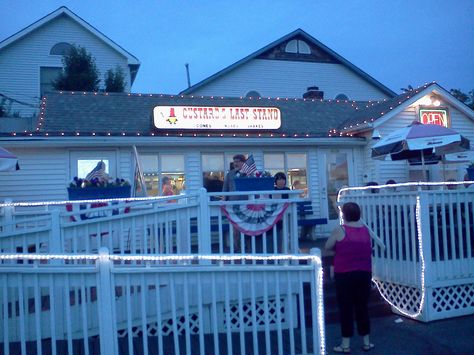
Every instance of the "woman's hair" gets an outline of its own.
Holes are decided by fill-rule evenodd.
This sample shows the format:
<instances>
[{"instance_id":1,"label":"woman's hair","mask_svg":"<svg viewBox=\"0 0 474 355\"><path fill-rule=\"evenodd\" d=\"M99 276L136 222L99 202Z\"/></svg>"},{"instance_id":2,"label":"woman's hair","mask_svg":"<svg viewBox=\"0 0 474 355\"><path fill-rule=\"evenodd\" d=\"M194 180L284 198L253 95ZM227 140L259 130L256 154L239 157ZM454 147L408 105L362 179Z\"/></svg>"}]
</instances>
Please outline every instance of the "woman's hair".
<instances>
[{"instance_id":1,"label":"woman's hair","mask_svg":"<svg viewBox=\"0 0 474 355\"><path fill-rule=\"evenodd\" d=\"M358 204L353 202L346 202L342 207L342 211L344 220L348 222L355 222L360 220L361 213L360 208Z\"/></svg>"},{"instance_id":2,"label":"woman's hair","mask_svg":"<svg viewBox=\"0 0 474 355\"><path fill-rule=\"evenodd\" d=\"M285 173L281 172L279 172L274 175L274 178L275 184L277 180L282 179L286 181L287 179Z\"/></svg>"},{"instance_id":3,"label":"woman's hair","mask_svg":"<svg viewBox=\"0 0 474 355\"><path fill-rule=\"evenodd\" d=\"M163 185L168 183L170 180L171 179L167 176L165 176L164 178L163 176L162 183Z\"/></svg>"}]
</instances>

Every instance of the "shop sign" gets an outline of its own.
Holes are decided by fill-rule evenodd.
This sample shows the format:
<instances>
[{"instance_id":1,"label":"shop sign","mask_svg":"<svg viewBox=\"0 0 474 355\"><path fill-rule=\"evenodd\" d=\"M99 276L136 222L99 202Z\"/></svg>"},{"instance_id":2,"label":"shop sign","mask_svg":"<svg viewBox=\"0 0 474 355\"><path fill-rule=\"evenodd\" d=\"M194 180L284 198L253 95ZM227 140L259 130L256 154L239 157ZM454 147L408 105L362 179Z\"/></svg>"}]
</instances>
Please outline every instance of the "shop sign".
<instances>
[{"instance_id":1,"label":"shop sign","mask_svg":"<svg viewBox=\"0 0 474 355\"><path fill-rule=\"evenodd\" d=\"M448 127L449 125L449 120L448 113L447 109L420 109L419 112L420 122L424 124L434 124L443 126Z\"/></svg>"},{"instance_id":2,"label":"shop sign","mask_svg":"<svg viewBox=\"0 0 474 355\"><path fill-rule=\"evenodd\" d=\"M225 130L253 130L278 129L281 125L281 114L279 109L274 107L224 107L202 106L156 106L153 110L153 114L154 126L159 129L180 129Z\"/></svg>"}]
</instances>

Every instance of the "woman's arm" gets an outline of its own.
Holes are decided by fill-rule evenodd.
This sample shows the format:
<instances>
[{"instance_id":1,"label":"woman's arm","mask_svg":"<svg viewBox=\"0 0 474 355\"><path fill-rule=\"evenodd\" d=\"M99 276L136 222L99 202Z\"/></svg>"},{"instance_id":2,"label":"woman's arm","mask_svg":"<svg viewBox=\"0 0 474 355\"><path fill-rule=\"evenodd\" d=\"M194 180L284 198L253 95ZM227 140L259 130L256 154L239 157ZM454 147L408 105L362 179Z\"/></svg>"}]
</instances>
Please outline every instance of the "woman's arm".
<instances>
[{"instance_id":1,"label":"woman's arm","mask_svg":"<svg viewBox=\"0 0 474 355\"><path fill-rule=\"evenodd\" d=\"M344 236L344 231L342 227L343 226L337 226L332 232L325 245L325 249L328 250L333 250L336 243L338 241L342 240Z\"/></svg>"}]
</instances>

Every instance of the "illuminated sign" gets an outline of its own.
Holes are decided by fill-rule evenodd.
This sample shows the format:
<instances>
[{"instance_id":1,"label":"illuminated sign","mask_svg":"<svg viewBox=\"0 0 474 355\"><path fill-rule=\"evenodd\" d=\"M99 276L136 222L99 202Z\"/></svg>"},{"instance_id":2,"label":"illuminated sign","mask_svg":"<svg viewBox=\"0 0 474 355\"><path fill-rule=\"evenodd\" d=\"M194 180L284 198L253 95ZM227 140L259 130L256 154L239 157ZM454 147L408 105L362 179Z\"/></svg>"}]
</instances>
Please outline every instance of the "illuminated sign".
<instances>
[{"instance_id":1,"label":"illuminated sign","mask_svg":"<svg viewBox=\"0 0 474 355\"><path fill-rule=\"evenodd\" d=\"M225 130L247 130L278 129L281 125L281 114L279 109L274 107L224 107L202 106L156 106L153 110L153 114L154 126L159 129L182 129Z\"/></svg>"},{"instance_id":2,"label":"illuminated sign","mask_svg":"<svg viewBox=\"0 0 474 355\"><path fill-rule=\"evenodd\" d=\"M449 120L448 113L447 109L420 109L419 112L420 122L424 124L434 124L443 126L448 127L449 125Z\"/></svg>"}]
</instances>

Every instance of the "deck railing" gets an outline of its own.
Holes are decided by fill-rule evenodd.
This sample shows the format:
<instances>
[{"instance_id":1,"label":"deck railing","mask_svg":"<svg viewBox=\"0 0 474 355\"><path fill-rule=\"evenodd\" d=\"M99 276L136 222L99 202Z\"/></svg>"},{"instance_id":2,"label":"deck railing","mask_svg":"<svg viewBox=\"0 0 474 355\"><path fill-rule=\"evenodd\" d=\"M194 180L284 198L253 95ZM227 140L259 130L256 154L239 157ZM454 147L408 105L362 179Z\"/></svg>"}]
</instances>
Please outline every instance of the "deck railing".
<instances>
[{"instance_id":1,"label":"deck railing","mask_svg":"<svg viewBox=\"0 0 474 355\"><path fill-rule=\"evenodd\" d=\"M375 244L373 256L373 274L383 294L393 305L396 310L421 320L431 320L474 313L473 293L474 287L474 190L461 188L454 190L441 189L434 184L430 184L429 190L421 184L418 188L414 186L415 191L408 191L406 186L396 187L391 186L380 189L379 193L370 193L369 189L365 190L349 189L342 195L340 203L351 201L356 202L361 206L363 219L385 245L385 249Z\"/></svg>"},{"instance_id":2,"label":"deck railing","mask_svg":"<svg viewBox=\"0 0 474 355\"><path fill-rule=\"evenodd\" d=\"M298 252L297 212L296 205L299 200L296 193L289 191L290 199L277 198L273 191L255 193L249 192L209 194L203 189L200 193L164 198L152 198L128 200L69 201L59 202L4 204L0 211L0 253L97 253L98 248L105 247L117 254L140 254L144 255L198 253L202 254L219 253L253 253L273 254ZM280 206L288 203L281 221L264 233L251 237L233 227L223 210L223 205L231 209L238 206ZM243 200L225 201L216 198L216 195L244 195Z\"/></svg>"},{"instance_id":3,"label":"deck railing","mask_svg":"<svg viewBox=\"0 0 474 355\"><path fill-rule=\"evenodd\" d=\"M280 264L272 263L278 256L258 256L255 265L243 265L250 255L203 255L173 256L113 255L104 248L94 255L0 255L0 354L50 353L55 354L187 354L276 353L280 354L313 353L325 353L322 289L322 272L320 255L280 256ZM309 285L311 292L304 293L304 284Z\"/></svg>"}]
</instances>

